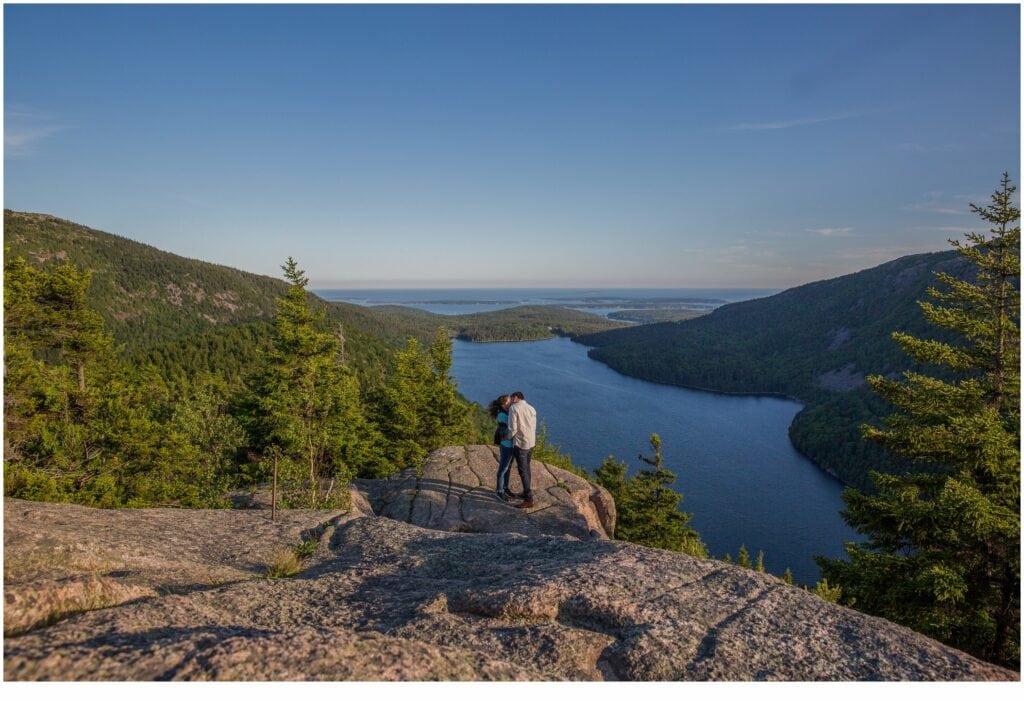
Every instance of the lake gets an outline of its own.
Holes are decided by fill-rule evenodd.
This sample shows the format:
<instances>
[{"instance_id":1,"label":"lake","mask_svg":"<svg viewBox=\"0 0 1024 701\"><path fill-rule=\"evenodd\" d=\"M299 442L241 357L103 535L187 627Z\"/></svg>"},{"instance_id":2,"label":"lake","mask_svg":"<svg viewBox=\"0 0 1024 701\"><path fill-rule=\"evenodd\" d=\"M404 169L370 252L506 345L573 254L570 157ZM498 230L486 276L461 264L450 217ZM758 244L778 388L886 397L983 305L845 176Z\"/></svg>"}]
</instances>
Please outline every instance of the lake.
<instances>
[{"instance_id":1,"label":"lake","mask_svg":"<svg viewBox=\"0 0 1024 701\"><path fill-rule=\"evenodd\" d=\"M797 583L813 585L820 575L813 555L843 556L842 542L858 538L840 517L842 485L797 452L788 439L788 428L801 403L773 397L723 395L668 386L627 377L588 357L586 347L563 338L533 342L476 344L460 341L454 343L452 372L464 397L484 405L500 394L521 390L547 427L549 440L571 456L574 463L593 472L608 454L628 463L633 473L642 467L637 454L650 455L649 437L652 432L661 435L666 467L679 477L674 488L686 495L681 509L694 515L690 525L698 531L714 557L736 552L744 544L754 558L763 549L767 571L780 575L789 567Z\"/></svg>"}]
</instances>

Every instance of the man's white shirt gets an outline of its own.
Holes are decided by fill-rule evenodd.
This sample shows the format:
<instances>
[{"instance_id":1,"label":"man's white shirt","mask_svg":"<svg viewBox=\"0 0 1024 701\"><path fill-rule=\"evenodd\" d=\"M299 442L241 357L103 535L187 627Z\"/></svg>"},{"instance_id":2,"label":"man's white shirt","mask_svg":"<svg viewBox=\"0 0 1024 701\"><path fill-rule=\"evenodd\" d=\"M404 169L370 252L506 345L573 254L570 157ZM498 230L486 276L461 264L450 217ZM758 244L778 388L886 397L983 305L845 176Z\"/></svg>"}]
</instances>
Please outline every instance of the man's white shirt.
<instances>
[{"instance_id":1,"label":"man's white shirt","mask_svg":"<svg viewBox=\"0 0 1024 701\"><path fill-rule=\"evenodd\" d=\"M513 445L523 450L532 449L536 443L536 410L524 400L519 400L511 405L508 412L508 425L513 437Z\"/></svg>"}]
</instances>

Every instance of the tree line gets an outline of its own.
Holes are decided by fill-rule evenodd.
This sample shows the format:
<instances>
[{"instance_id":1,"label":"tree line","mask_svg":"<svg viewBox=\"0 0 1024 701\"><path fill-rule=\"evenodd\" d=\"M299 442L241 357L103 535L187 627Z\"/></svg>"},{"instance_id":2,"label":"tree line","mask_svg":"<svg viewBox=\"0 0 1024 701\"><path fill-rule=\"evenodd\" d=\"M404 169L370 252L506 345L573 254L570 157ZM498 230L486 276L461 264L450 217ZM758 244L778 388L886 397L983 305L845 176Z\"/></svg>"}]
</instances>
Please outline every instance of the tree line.
<instances>
[{"instance_id":1,"label":"tree line","mask_svg":"<svg viewBox=\"0 0 1024 701\"><path fill-rule=\"evenodd\" d=\"M282 486L282 505L318 508L343 504L351 478L384 476L419 463L429 450L451 443L471 442L478 437L478 423L469 404L457 394L451 374L451 340L442 329L425 348L415 339L383 358L383 372L357 372L352 365L353 350L343 329L329 320L324 306L314 304L306 291L307 279L291 258L283 267L288 287L278 298L272 324L224 328L211 338L208 346L175 342L179 357L161 348L147 356L160 362L138 362L148 355L120 353L99 315L86 303L91 276L67 262L45 271L16 256L5 261L5 377L4 454L5 494L19 498L73 502L96 506L225 506L228 489L267 482L276 463ZM217 361L204 371L195 359L215 355L220 342L236 360L226 373Z\"/></svg>"}]
</instances>

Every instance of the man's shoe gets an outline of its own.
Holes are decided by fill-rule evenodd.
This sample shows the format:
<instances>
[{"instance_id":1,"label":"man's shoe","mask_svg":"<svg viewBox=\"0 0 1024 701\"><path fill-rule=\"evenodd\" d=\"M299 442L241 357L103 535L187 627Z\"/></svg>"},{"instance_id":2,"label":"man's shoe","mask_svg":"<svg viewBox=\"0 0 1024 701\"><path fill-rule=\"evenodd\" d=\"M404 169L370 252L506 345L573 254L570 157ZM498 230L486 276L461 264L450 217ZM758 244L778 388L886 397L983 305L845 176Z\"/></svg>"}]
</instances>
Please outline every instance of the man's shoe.
<instances>
[{"instance_id":1,"label":"man's shoe","mask_svg":"<svg viewBox=\"0 0 1024 701\"><path fill-rule=\"evenodd\" d=\"M532 500L526 500L516 506L521 509L526 509L533 508L535 505Z\"/></svg>"},{"instance_id":2,"label":"man's shoe","mask_svg":"<svg viewBox=\"0 0 1024 701\"><path fill-rule=\"evenodd\" d=\"M496 492L496 498L501 501L505 503L509 503L510 499L504 492Z\"/></svg>"}]
</instances>

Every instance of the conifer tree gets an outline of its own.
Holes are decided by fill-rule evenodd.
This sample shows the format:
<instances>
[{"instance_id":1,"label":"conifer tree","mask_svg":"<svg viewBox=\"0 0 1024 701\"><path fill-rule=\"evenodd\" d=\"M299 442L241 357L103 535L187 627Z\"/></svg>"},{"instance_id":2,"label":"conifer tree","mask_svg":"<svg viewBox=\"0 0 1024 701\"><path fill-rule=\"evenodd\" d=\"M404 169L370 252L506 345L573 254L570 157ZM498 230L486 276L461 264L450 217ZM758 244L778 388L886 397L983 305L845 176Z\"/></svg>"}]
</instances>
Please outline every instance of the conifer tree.
<instances>
[{"instance_id":1,"label":"conifer tree","mask_svg":"<svg viewBox=\"0 0 1024 701\"><path fill-rule=\"evenodd\" d=\"M745 545L741 544L738 553L736 564L742 567L749 569L751 568L751 562L748 550Z\"/></svg>"},{"instance_id":2,"label":"conifer tree","mask_svg":"<svg viewBox=\"0 0 1024 701\"><path fill-rule=\"evenodd\" d=\"M846 544L848 560L818 558L824 576L841 588L843 600L867 612L901 623L983 658L1016 668L1019 663L1020 583L1019 229L1019 211L1013 204L1014 187L1005 173L988 206L970 208L990 225L990 236L970 232L966 243L950 242L976 270L975 279L958 279L944 272L936 275L945 288L928 290L935 301L919 303L927 319L935 326L955 332L962 341L956 345L896 332L893 337L914 360L943 368L940 377L908 372L901 381L871 376L869 385L898 409L881 428L864 426L864 436L913 461L919 470L905 475L871 474L879 493L871 496L847 489L845 519L868 539L864 544Z\"/></svg>"},{"instance_id":3,"label":"conifer tree","mask_svg":"<svg viewBox=\"0 0 1024 701\"><path fill-rule=\"evenodd\" d=\"M627 466L610 456L595 473L598 483L609 491L615 501L617 514L616 538L649 546L682 552L699 557L707 557L707 550L698 533L687 525L692 516L677 510L683 495L672 490L669 485L675 482L677 476L663 468L660 436L652 434L650 440L654 457L639 456L655 470L641 470L634 477L626 478Z\"/></svg>"},{"instance_id":4,"label":"conifer tree","mask_svg":"<svg viewBox=\"0 0 1024 701\"><path fill-rule=\"evenodd\" d=\"M164 422L171 412L168 392L160 377L146 367L135 368L116 361L111 337L105 332L99 317L86 306L86 294L90 278L68 262L48 271L37 270L18 257L5 263L5 493L20 498L75 502L102 507L157 505L204 506L220 503L214 482L198 463L195 450L184 436Z\"/></svg>"},{"instance_id":5,"label":"conifer tree","mask_svg":"<svg viewBox=\"0 0 1024 701\"><path fill-rule=\"evenodd\" d=\"M378 402L378 422L387 440L387 448L392 471L419 466L426 454L427 414L430 397L431 377L430 367L418 341L410 336L405 348L396 352L393 370Z\"/></svg>"},{"instance_id":6,"label":"conifer tree","mask_svg":"<svg viewBox=\"0 0 1024 701\"><path fill-rule=\"evenodd\" d=\"M435 337L428 350L432 374L429 401L427 405L427 413L430 426L427 433L434 437L427 449L433 449L453 444L465 443L469 436L469 405L461 399L457 392L457 386L451 373L453 344L446 328L441 327L435 332Z\"/></svg>"},{"instance_id":7,"label":"conifer tree","mask_svg":"<svg viewBox=\"0 0 1024 701\"><path fill-rule=\"evenodd\" d=\"M470 418L470 406L458 395L456 385L450 373L452 345L448 332L439 328L430 346L424 350L415 338L409 338L406 347L396 353L393 371L378 402L377 421L387 439L391 471L420 465L429 451L448 445L466 443L474 431Z\"/></svg>"},{"instance_id":8,"label":"conifer tree","mask_svg":"<svg viewBox=\"0 0 1024 701\"><path fill-rule=\"evenodd\" d=\"M288 505L316 508L345 502L348 493L346 487L363 460L374 460L376 436L368 422L361 401L358 383L352 370L340 363L338 337L326 329L324 309L312 309L306 290L307 277L290 256L282 267L290 287L278 300L274 322L273 345L255 382L256 415L249 427L265 453L279 450L284 496Z\"/></svg>"}]
</instances>

